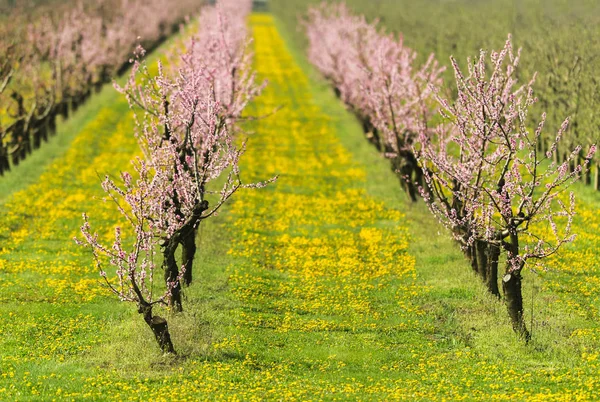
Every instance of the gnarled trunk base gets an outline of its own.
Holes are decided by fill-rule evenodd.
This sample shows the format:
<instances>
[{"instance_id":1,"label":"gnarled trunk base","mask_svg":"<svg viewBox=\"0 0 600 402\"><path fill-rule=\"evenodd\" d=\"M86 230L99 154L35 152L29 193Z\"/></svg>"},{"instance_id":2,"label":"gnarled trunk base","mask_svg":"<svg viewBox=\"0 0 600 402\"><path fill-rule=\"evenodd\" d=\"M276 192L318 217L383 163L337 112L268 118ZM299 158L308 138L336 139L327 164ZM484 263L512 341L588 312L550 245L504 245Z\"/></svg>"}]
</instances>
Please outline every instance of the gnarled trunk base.
<instances>
[{"instance_id":1,"label":"gnarled trunk base","mask_svg":"<svg viewBox=\"0 0 600 402\"><path fill-rule=\"evenodd\" d=\"M143 316L145 321L152 331L159 346L164 353L176 354L170 335L167 321L161 317L153 315L152 310L152 306L145 303L140 305L138 310Z\"/></svg>"},{"instance_id":2,"label":"gnarled trunk base","mask_svg":"<svg viewBox=\"0 0 600 402\"><path fill-rule=\"evenodd\" d=\"M530 341L531 336L528 330L527 330L523 315L524 314L522 292L522 279L520 273L510 272L505 274L502 281L503 285L503 290L508 311L514 331L521 337L527 341Z\"/></svg>"}]
</instances>

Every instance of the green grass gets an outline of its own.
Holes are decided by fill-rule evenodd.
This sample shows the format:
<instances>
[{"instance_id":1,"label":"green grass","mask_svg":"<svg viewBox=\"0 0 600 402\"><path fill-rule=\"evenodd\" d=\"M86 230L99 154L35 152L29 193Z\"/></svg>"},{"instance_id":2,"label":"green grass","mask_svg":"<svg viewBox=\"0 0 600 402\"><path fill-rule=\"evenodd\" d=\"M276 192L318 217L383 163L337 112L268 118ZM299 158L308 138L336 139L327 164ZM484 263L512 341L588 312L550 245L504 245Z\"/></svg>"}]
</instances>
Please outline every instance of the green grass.
<instances>
[{"instance_id":1,"label":"green grass","mask_svg":"<svg viewBox=\"0 0 600 402\"><path fill-rule=\"evenodd\" d=\"M150 332L132 306L100 293L91 300L69 287L62 291L51 279L79 283L88 291L100 292L100 283L89 257L71 242L80 224L80 212L87 210L102 236L119 220L110 207L93 198L103 195L94 171L114 173L128 168L128 160L137 151L125 102L108 87L60 129L65 131L5 179L0 206L0 318L5 323L0 329L0 399L11 400L104 400L325 399L377 400L408 399L572 399L576 392L590 400L598 391L597 364L586 357L599 347L597 316L581 314L598 308L596 299L585 296L579 288L565 288L577 274L551 270L539 277L526 273L525 295L529 315L531 289L535 290L533 342L526 346L511 331L503 304L489 297L446 232L432 218L422 203L410 204L385 161L366 142L357 123L305 59L294 30L283 18L275 21L287 47L281 47L266 17L253 17L253 28L267 30L256 38L260 72L270 78L269 87L252 109L261 113L283 105L278 115L255 123L242 169L247 180L281 174L278 183L260 191L241 191L219 216L201 224L194 285L185 291L185 313L173 315L163 310L159 313L168 318L178 357L161 356ZM576 188L589 212L600 206L591 190ZM369 255L369 242L361 241L363 235L383 235L379 251ZM597 246L593 238L571 247L578 265L584 249ZM581 284L598 277L596 262L594 266L574 284ZM571 337L574 329L591 329L590 337ZM75 202L66 197L80 193L86 196ZM596 221L581 221L578 227L596 225ZM21 232L26 235L22 242L14 242ZM409 237L408 248L399 245ZM394 220L399 209L405 216Z\"/></svg>"}]
</instances>

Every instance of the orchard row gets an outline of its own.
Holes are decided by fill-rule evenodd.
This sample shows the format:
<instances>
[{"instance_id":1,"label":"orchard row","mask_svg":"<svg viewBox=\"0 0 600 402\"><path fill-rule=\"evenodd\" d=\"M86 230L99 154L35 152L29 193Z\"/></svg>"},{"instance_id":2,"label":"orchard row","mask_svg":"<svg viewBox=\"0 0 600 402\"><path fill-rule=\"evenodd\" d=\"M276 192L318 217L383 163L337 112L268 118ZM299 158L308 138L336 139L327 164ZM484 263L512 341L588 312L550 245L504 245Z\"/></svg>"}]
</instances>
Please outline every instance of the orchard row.
<instances>
[{"instance_id":1,"label":"orchard row","mask_svg":"<svg viewBox=\"0 0 600 402\"><path fill-rule=\"evenodd\" d=\"M324 4L310 9L306 25L311 61L333 85L338 95L360 119L367 137L391 163L392 169L413 201L421 197L441 223L446 226L464 251L473 268L493 295L500 297L498 282L499 261L506 261L501 281L504 297L514 330L527 341L530 336L523 319L522 274L524 268L538 265L575 237L571 230L575 207L574 194L565 195L565 189L587 171L596 149L592 144L584 155L581 146L576 146L561 157L556 157L560 149L564 152L564 137L570 120L565 119L557 133L543 134L546 114L530 117L528 113L537 100L533 94L534 76L523 82L518 70L521 50L514 50L510 35L501 51L488 53L484 51L468 62L468 71L462 72L455 58L450 58L458 94L449 99L441 78L443 70L431 54L423 65L417 65L415 52L404 45L402 38L384 32L379 26L349 12L344 4Z\"/></svg>"},{"instance_id":2,"label":"orchard row","mask_svg":"<svg viewBox=\"0 0 600 402\"><path fill-rule=\"evenodd\" d=\"M0 175L21 161L51 135L55 132L57 116L65 118L104 84L129 67L130 54L139 42L147 49L157 46L183 22L186 15L196 10L198 2L193 0L178 1L174 4L161 0L104 0L85 3L71 1L45 7L36 11L16 9L0 25Z\"/></svg>"},{"instance_id":3,"label":"orchard row","mask_svg":"<svg viewBox=\"0 0 600 402\"><path fill-rule=\"evenodd\" d=\"M222 0L215 5L204 8L199 19L199 30L181 49L177 46L168 57L169 65L159 64L157 74L153 73L142 59L145 51L141 46L136 49L136 58L128 84L117 88L124 93L136 115L136 134L143 157L131 161L136 173L123 172L119 181L106 176L102 187L129 224L126 228L116 227L114 242L109 245L103 244L98 235L92 231L88 216L84 214L83 239L76 242L90 248L108 287L120 300L134 303L153 333L164 353L175 353L166 320L155 314L155 305L169 306L174 313L183 311L182 286L192 285L198 227L202 221L216 214L220 208L238 189L263 187L270 182L244 183L240 174L239 161L245 150L245 142L237 135L241 133L239 125L248 102L261 92L263 85L255 82L246 19L251 10L250 1ZM161 267L164 274L163 286L157 286L153 278ZM162 254L162 266L156 263L156 253Z\"/></svg>"}]
</instances>

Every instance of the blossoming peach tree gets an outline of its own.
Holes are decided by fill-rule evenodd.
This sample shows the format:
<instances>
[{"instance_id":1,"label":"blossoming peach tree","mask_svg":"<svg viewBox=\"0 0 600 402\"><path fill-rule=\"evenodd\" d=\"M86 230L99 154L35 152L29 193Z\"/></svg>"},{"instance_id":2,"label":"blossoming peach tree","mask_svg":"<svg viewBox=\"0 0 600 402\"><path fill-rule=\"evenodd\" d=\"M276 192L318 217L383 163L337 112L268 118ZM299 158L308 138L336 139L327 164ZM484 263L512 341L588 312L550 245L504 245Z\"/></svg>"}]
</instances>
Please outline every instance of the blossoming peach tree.
<instances>
[{"instance_id":1,"label":"blossoming peach tree","mask_svg":"<svg viewBox=\"0 0 600 402\"><path fill-rule=\"evenodd\" d=\"M309 59L333 85L337 93L359 119L368 138L391 163L392 170L398 175L402 186L413 202L419 198L416 183L422 184L422 174L412 147L432 115L433 89L441 84L441 74L445 69L439 66L432 53L421 67L416 64L417 53L405 45L402 36L387 34L378 28L377 21L369 24L364 17L351 14L343 3L335 4L322 3L318 6L310 8L305 26L309 43L308 52Z\"/></svg>"},{"instance_id":2,"label":"blossoming peach tree","mask_svg":"<svg viewBox=\"0 0 600 402\"><path fill-rule=\"evenodd\" d=\"M132 108L136 109L137 137L144 157L134 161L137 179L126 173L121 174L122 185L107 176L102 186L129 224L133 240L127 247L118 228L112 248L103 245L91 231L87 216L81 230L85 239L79 243L92 248L103 277L108 277L103 265L108 263L116 268L118 286L107 279L108 286L120 299L136 303L164 352L174 352L165 320L152 314L152 307L157 304L169 305L174 311L182 311L182 282L191 283L197 228L201 221L215 215L221 207L239 188L262 188L274 179L248 184L242 183L239 162L247 143L236 138L236 121L240 119L247 103L260 92L262 86L256 85L251 70L251 57L247 50L247 40L239 24L229 24L221 12L206 11L214 24L202 24L207 28L188 44L186 52L174 55L174 69L168 74L159 62L157 75L151 75L146 64L140 61L145 52L140 46L136 51L136 59L129 82L121 91L126 94ZM156 268L154 257L158 249L161 253L165 282L158 297L155 293L153 278ZM181 245L183 259L178 263L176 256Z\"/></svg>"},{"instance_id":3,"label":"blossoming peach tree","mask_svg":"<svg viewBox=\"0 0 600 402\"><path fill-rule=\"evenodd\" d=\"M451 59L458 91L456 101L452 102L437 96L446 123L438 128L436 139L424 134L420 137L421 148L415 151L424 172L426 185L421 192L432 213L448 228L463 247L474 268L486 283L491 293L499 296L498 279L498 265L501 254L505 256L506 264L501 281L508 312L514 329L519 335L528 340L530 335L523 318L522 273L525 266L539 264L543 259L557 252L561 246L573 240L575 235L571 233L571 224L575 211L574 195L564 196L565 189L578 178L586 168L595 151L595 146L591 148L586 158L570 172L569 167L577 158L581 147L573 149L567 159L559 164L552 160L552 155L567 129L568 119L564 121L548 151L542 154L539 146L546 116L542 115L533 132L529 130L528 110L536 102L532 87L535 77L524 85L518 86L516 76L521 50L514 54L510 35L504 47L500 52L480 53L479 58L469 62L468 73L464 76L455 59Z\"/></svg>"}]
</instances>

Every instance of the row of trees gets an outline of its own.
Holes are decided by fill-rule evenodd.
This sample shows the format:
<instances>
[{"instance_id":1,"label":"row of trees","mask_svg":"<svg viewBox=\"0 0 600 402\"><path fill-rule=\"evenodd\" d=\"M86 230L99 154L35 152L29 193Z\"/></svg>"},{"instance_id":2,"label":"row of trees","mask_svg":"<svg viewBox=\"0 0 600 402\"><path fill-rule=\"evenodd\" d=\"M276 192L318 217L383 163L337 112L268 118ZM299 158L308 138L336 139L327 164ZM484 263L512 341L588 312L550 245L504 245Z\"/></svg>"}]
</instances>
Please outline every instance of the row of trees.
<instances>
[{"instance_id":1,"label":"row of trees","mask_svg":"<svg viewBox=\"0 0 600 402\"><path fill-rule=\"evenodd\" d=\"M185 0L171 4L163 0L104 0L95 2L79 3L74 1L64 2L37 10L15 9L0 25L0 175L21 161L51 135L55 132L56 120L59 115L65 118L90 96L94 89L98 89L127 67L129 58L136 44L141 42L147 50L153 48L175 30L186 15L199 7L196 0Z\"/></svg>"},{"instance_id":2,"label":"row of trees","mask_svg":"<svg viewBox=\"0 0 600 402\"><path fill-rule=\"evenodd\" d=\"M368 23L363 16L352 15L343 3L335 5L323 5L310 9L306 26L306 31L309 41L308 53L311 61L333 85L337 94L359 118L368 139L391 161L393 171L398 174L401 183L414 202L418 196L417 184L423 184L423 176L412 147L421 129L431 117L432 110L423 103L432 96L432 88L441 84L440 75L443 71L432 55L425 64L416 69L414 65L416 53L405 46L401 38L396 39L393 35L382 33L375 23Z\"/></svg>"},{"instance_id":3,"label":"row of trees","mask_svg":"<svg viewBox=\"0 0 600 402\"><path fill-rule=\"evenodd\" d=\"M582 145L579 158L582 162L590 148L599 141L599 122L596 111L600 102L597 61L600 45L596 39L600 33L600 14L595 2L566 2L559 0L491 0L484 2L475 2L468 0L458 0L451 2L416 2L409 0L386 0L371 2L360 0L345 0L349 7L368 19L381 18L381 24L393 32L404 31L405 42L419 53L417 60L424 63L430 51L435 51L439 61L446 61L452 54L462 64L468 57L476 55L480 49L495 49L501 47L507 32L511 32L515 41L527 55L520 63L519 72L524 77L531 77L536 70L544 73L535 81L534 88L539 102L530 109L536 116L547 110L546 128L539 145L542 152L548 152L554 139L554 133L560 128L565 116L569 116L570 124L564 135L562 146L552 155L559 164L569 156L569 150ZM600 190L600 158L596 154L591 170L586 170L580 179ZM452 69L448 69L443 75L452 98L456 95ZM483 15L494 15L493 19L480 18ZM277 13L287 15L280 6Z\"/></svg>"},{"instance_id":4,"label":"row of trees","mask_svg":"<svg viewBox=\"0 0 600 402\"><path fill-rule=\"evenodd\" d=\"M239 161L247 145L237 137L240 121L247 103L260 93L264 85L255 81L245 19L251 8L250 1L222 0L215 5L204 8L200 16L198 33L186 44L184 50L178 49L169 57L170 66L160 66L156 75L152 75L141 58L146 52L139 46L128 85L117 88L126 95L136 115L136 134L143 156L132 161L136 174L123 173L118 181L107 176L102 185L128 223L125 237L120 227L116 229L113 245L102 245L97 234L93 233L86 214L82 228L83 238L77 243L90 248L108 286L121 300L134 303L153 332L162 350L167 353L175 353L166 320L153 312L156 305L169 306L175 313L183 310L182 287L192 283L198 227L203 220L215 215L221 206L240 188L260 188L272 181L247 184L241 181ZM164 272L164 285L156 284L152 279L160 265ZM116 282L107 271L107 264L116 269ZM156 254L161 254L161 264L157 264Z\"/></svg>"},{"instance_id":5,"label":"row of trees","mask_svg":"<svg viewBox=\"0 0 600 402\"><path fill-rule=\"evenodd\" d=\"M521 50L514 52L510 35L501 51L488 53L482 51L476 59L468 61L468 71L463 73L455 59L450 59L456 82L456 96L452 100L442 94L441 69L431 54L421 66L416 66L416 53L404 45L402 39L385 33L375 23L368 23L363 17L352 15L343 4L323 5L310 9L306 24L309 58L333 84L337 93L358 116L368 137L388 159L413 201L419 192L431 211L450 231L491 293L500 298L498 282L499 261L505 261L504 273L501 279L504 297L514 331L527 340L530 336L523 318L522 273L527 264L537 264L573 239L571 224L575 212L573 194L563 199L564 190L585 172L595 152L595 145L591 145L583 156L580 145L566 152L562 140L570 121L565 120L551 142L546 142L543 133L546 114L534 120L527 115L537 100L532 93L535 76L519 85L517 77Z\"/></svg>"}]
</instances>

